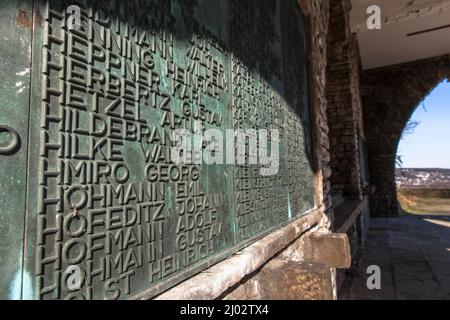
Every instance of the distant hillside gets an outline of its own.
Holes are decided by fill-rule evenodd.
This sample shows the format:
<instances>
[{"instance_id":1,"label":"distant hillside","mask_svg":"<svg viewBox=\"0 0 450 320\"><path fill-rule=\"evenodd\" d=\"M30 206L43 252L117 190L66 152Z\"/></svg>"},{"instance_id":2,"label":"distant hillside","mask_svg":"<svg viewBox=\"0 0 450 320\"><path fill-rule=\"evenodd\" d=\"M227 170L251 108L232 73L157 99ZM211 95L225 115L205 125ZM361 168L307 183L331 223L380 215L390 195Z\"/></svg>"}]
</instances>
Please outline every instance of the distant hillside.
<instances>
[{"instance_id":1,"label":"distant hillside","mask_svg":"<svg viewBox=\"0 0 450 320\"><path fill-rule=\"evenodd\" d=\"M450 169L444 169L432 168L428 169L406 168L401 169L396 169L396 182L399 187L404 188L423 188L446 189L450 189Z\"/></svg>"}]
</instances>

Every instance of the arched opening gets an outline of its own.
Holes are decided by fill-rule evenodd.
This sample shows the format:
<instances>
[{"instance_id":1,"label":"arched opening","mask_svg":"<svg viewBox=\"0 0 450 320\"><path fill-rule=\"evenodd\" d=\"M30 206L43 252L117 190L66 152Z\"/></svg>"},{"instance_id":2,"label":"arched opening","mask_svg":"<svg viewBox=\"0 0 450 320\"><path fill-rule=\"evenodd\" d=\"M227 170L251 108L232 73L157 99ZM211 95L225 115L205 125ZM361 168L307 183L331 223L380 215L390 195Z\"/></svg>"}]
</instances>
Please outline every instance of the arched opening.
<instances>
[{"instance_id":1,"label":"arched opening","mask_svg":"<svg viewBox=\"0 0 450 320\"><path fill-rule=\"evenodd\" d=\"M370 202L371 216L398 216L399 212L396 194L395 175L397 149L403 130L419 104L436 86L447 78L449 74L449 57L447 55L393 66L368 70L364 71L362 79L362 91L364 123L367 146L370 182L373 187Z\"/></svg>"},{"instance_id":2,"label":"arched opening","mask_svg":"<svg viewBox=\"0 0 450 320\"><path fill-rule=\"evenodd\" d=\"M441 208L447 200L450 209L450 194L445 201L441 188L436 198L436 190L423 188L420 184L437 182L429 179L435 170L426 167L450 167L450 134L447 129L450 118L450 86L439 63L427 61L422 65L417 73L407 68L377 70L377 80L384 74L386 81L379 83L372 93L372 100L368 99L366 90L365 123L369 140L369 153L376 159L368 158L371 166L370 178L378 190L372 199L372 208L380 210L374 214L386 216L386 210L391 210L391 217L375 217L370 220L370 229L361 255L349 278L350 284L342 294L342 299L419 300L449 299L449 279L450 215L443 216L441 212L430 212L430 205L437 201L434 208ZM402 215L394 218L392 203L388 203L390 191L395 198L395 188L384 190L379 188L390 186L390 166L410 170L406 167L421 168L412 181L404 181L412 190L426 197L418 198L423 202L413 204L423 210L421 215ZM378 290L373 290L367 276L368 271L380 274ZM375 72L371 70L372 80L375 84ZM398 160L398 156L402 156L402 167ZM392 85L397 83L397 87L390 87L386 82ZM414 171L405 176L413 175Z\"/></svg>"},{"instance_id":3,"label":"arched opening","mask_svg":"<svg viewBox=\"0 0 450 320\"><path fill-rule=\"evenodd\" d=\"M397 150L396 161L396 176L397 196L402 212L412 214L431 214L435 215L450 214L450 134L447 129L450 121L450 82L443 81L417 106L402 132Z\"/></svg>"}]
</instances>

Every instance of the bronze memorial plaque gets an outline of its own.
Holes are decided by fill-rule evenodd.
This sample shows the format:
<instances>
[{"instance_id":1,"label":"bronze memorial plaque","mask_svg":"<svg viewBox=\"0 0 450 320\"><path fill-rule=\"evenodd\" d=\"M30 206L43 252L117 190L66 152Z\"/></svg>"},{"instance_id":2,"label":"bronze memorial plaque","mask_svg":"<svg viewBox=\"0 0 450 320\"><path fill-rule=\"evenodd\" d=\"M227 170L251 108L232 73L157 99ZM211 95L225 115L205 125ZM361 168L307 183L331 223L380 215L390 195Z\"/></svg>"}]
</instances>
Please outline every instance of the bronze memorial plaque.
<instances>
[{"instance_id":1,"label":"bronze memorial plaque","mask_svg":"<svg viewBox=\"0 0 450 320\"><path fill-rule=\"evenodd\" d=\"M150 298L214 264L314 208L314 179L312 166L307 74L307 41L306 20L296 0L189 0L63 1L37 1L25 10L33 24L30 28L29 47L32 52L32 67L29 76L29 99L24 98L23 121L29 132L21 148L29 162L10 164L27 172L25 199L18 195L9 195L17 204L20 219L10 222L17 225L18 234L9 236L19 248L24 247L24 268L12 267L2 286L10 288L12 281L22 299L115 299ZM24 6L24 1L15 0L10 12ZM2 180L9 178L2 161ZM10 210L2 203L1 215ZM2 289L2 296L11 295L10 290ZM10 161L10 155L1 154L2 160Z\"/></svg>"}]
</instances>

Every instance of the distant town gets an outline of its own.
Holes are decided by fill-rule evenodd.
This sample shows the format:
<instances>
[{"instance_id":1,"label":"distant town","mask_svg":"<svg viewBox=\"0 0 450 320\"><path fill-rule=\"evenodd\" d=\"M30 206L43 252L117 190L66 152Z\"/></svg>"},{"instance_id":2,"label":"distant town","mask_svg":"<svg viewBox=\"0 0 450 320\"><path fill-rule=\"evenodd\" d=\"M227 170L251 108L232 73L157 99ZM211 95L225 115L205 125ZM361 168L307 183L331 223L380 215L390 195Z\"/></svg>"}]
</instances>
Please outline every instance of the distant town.
<instances>
[{"instance_id":1,"label":"distant town","mask_svg":"<svg viewBox=\"0 0 450 320\"><path fill-rule=\"evenodd\" d=\"M450 169L428 168L396 168L396 183L398 187L403 188L422 188L445 189L450 189Z\"/></svg>"}]
</instances>

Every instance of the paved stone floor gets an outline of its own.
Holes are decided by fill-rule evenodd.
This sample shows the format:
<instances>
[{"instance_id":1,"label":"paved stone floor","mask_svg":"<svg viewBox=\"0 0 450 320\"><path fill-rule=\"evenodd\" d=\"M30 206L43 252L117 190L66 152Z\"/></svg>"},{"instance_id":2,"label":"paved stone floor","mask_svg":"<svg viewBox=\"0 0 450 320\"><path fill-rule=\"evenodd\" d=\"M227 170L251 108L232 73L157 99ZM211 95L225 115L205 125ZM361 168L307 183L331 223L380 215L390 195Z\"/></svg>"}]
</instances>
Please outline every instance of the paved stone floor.
<instances>
[{"instance_id":1,"label":"paved stone floor","mask_svg":"<svg viewBox=\"0 0 450 320\"><path fill-rule=\"evenodd\" d=\"M409 300L450 299L450 217L435 217L404 216L397 218L384 218L372 219L367 240L361 254L359 262L349 271L350 277L347 278L341 299L392 299ZM381 269L381 290L368 290L366 283L369 276L366 272L369 265L378 265Z\"/></svg>"}]
</instances>

